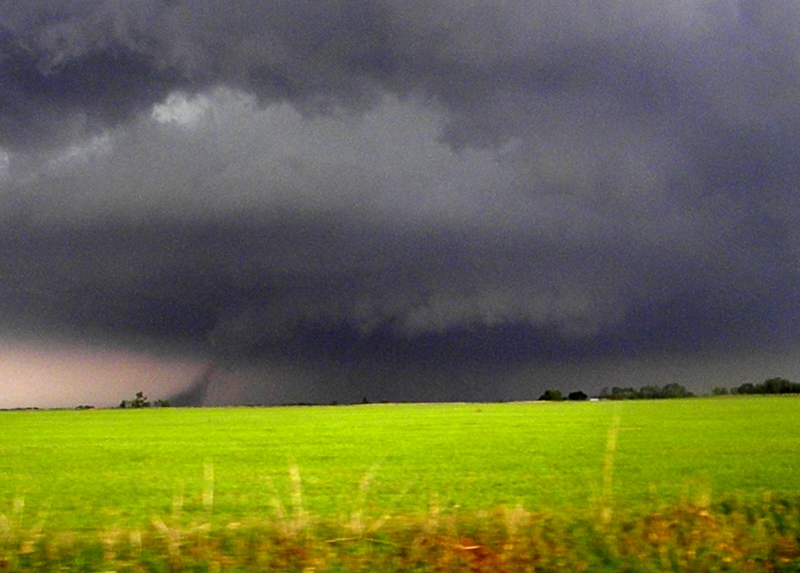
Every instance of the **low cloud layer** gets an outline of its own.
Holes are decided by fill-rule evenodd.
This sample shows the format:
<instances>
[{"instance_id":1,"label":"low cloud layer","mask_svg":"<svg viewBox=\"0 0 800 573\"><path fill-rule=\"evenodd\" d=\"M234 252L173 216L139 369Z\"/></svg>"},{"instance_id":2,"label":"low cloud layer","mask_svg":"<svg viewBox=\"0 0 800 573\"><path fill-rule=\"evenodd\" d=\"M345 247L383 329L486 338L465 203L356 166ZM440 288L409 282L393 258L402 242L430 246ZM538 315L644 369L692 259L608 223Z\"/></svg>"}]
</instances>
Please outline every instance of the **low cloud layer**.
<instances>
[{"instance_id":1,"label":"low cloud layer","mask_svg":"<svg viewBox=\"0 0 800 573\"><path fill-rule=\"evenodd\" d=\"M365 392L377 377L388 381L370 393L397 397L498 398L516 383L535 394L538 375L568 364L587 373L598 364L630 364L630 373L664 358L734 360L772 352L791 355L796 337L800 140L800 9L792 2L703 1L691 2L462 2L366 1L314 2L44 2L4 7L0 25L0 310L8 337L38 334L116 340L132 346L208 358L232 368L227 401L282 401L258 380L303 379L308 396L329 398Z\"/></svg>"}]
</instances>

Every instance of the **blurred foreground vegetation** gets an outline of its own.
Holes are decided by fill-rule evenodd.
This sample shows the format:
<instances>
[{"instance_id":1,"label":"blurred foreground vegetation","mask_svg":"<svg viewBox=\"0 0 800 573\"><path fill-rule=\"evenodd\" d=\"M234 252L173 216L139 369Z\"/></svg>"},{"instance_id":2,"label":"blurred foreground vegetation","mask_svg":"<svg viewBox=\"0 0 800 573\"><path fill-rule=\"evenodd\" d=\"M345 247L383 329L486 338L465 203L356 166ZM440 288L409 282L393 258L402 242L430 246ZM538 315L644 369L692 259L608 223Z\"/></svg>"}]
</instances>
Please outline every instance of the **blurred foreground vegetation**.
<instances>
[{"instance_id":1,"label":"blurred foreground vegetation","mask_svg":"<svg viewBox=\"0 0 800 573\"><path fill-rule=\"evenodd\" d=\"M533 512L518 506L466 514L445 513L433 500L426 515L415 516L393 515L365 516L357 508L345 522L331 524L305 511L300 494L270 519L248 519L223 525L200 519L185 519L178 510L141 528L83 532L43 530L37 522L25 524L18 515L0 516L0 571L15 572L29 571L208 572L231 571L333 572L356 571L507 572L538 571L553 572L684 571L787 572L800 570L800 499L764 497L760 502L743 503L732 497L718 502L690 501L630 512L599 505L593 512L574 510L565 513Z\"/></svg>"}]
</instances>

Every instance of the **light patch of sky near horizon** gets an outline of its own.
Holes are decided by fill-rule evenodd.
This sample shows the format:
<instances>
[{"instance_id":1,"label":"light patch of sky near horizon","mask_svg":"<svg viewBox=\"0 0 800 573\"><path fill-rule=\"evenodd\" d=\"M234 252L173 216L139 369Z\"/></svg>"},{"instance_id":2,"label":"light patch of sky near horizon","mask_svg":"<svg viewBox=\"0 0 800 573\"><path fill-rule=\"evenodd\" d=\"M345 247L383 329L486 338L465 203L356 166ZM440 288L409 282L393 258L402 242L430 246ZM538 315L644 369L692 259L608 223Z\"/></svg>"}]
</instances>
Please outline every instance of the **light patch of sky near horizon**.
<instances>
[{"instance_id":1,"label":"light patch of sky near horizon","mask_svg":"<svg viewBox=\"0 0 800 573\"><path fill-rule=\"evenodd\" d=\"M0 342L0 408L24 408L28 407L49 408L91 405L98 407L116 406L123 399L132 399L137 391L143 391L151 400L164 399L188 386L205 364L187 359L173 360L155 357L130 351L64 344L43 345L24 342Z\"/></svg>"}]
</instances>

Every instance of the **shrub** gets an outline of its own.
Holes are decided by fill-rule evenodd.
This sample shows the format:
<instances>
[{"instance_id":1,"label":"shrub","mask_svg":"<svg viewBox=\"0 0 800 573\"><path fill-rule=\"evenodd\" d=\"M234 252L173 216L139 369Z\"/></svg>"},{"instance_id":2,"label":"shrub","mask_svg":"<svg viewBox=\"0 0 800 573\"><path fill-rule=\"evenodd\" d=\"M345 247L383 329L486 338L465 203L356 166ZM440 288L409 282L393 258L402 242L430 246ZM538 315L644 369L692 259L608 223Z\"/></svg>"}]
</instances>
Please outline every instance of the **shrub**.
<instances>
[{"instance_id":1,"label":"shrub","mask_svg":"<svg viewBox=\"0 0 800 573\"><path fill-rule=\"evenodd\" d=\"M563 401L563 396L561 392L557 389L549 389L544 392L544 394L538 398L541 401Z\"/></svg>"},{"instance_id":2,"label":"shrub","mask_svg":"<svg viewBox=\"0 0 800 573\"><path fill-rule=\"evenodd\" d=\"M134 399L130 401L123 400L118 407L122 408L146 408L151 406L151 401L150 403L145 395L141 391L136 393L136 395ZM161 405L162 401L159 401L157 405Z\"/></svg>"}]
</instances>

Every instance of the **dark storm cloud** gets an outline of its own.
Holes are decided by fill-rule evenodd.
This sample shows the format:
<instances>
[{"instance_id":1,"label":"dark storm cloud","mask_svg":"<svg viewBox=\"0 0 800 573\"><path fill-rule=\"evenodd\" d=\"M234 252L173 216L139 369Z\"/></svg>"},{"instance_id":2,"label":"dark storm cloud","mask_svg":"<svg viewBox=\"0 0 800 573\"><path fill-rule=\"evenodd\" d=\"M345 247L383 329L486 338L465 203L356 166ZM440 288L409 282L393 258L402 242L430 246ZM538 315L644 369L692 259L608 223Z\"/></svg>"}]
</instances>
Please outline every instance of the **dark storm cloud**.
<instances>
[{"instance_id":1,"label":"dark storm cloud","mask_svg":"<svg viewBox=\"0 0 800 573\"><path fill-rule=\"evenodd\" d=\"M336 2L25 2L0 10L0 167L2 312L9 329L39 328L188 344L232 362L259 357L296 361L356 387L375 372L431 372L442 378L461 376L458 365L473 364L463 395L483 397L475 388L486 364L514 366L700 353L742 353L748 348L783 348L792 343L796 306L800 157L800 9L792 2L699 1L693 2L404 2L355 0Z\"/></svg>"},{"instance_id":2,"label":"dark storm cloud","mask_svg":"<svg viewBox=\"0 0 800 573\"><path fill-rule=\"evenodd\" d=\"M91 131L127 120L165 98L172 89L195 91L223 84L255 92L266 102L288 100L311 111L323 111L330 106L362 107L378 97L371 81L392 73L394 64L380 5L372 2L241 2L232 6L226 2L92 2L34 2L4 9L2 28L3 75L2 94L3 144L12 148L66 131L68 135L82 130Z\"/></svg>"},{"instance_id":3,"label":"dark storm cloud","mask_svg":"<svg viewBox=\"0 0 800 573\"><path fill-rule=\"evenodd\" d=\"M774 2L765 8L744 2L626 3L597 2L590 7L571 2L385 2L354 0L334 2L157 2L31 2L5 7L2 24L3 82L3 144L14 147L52 127L90 128L125 120L165 98L174 89L194 91L222 84L254 92L265 102L289 101L308 111L355 108L376 102L381 90L426 92L445 103L455 114L450 137L458 144L488 142L526 128L504 106L564 94L583 94L594 100L612 99L633 113L669 112L686 105L693 115L703 103L712 114L754 116L759 122L767 111L775 119L794 110L793 92L797 81L797 9L789 2Z\"/></svg>"}]
</instances>

